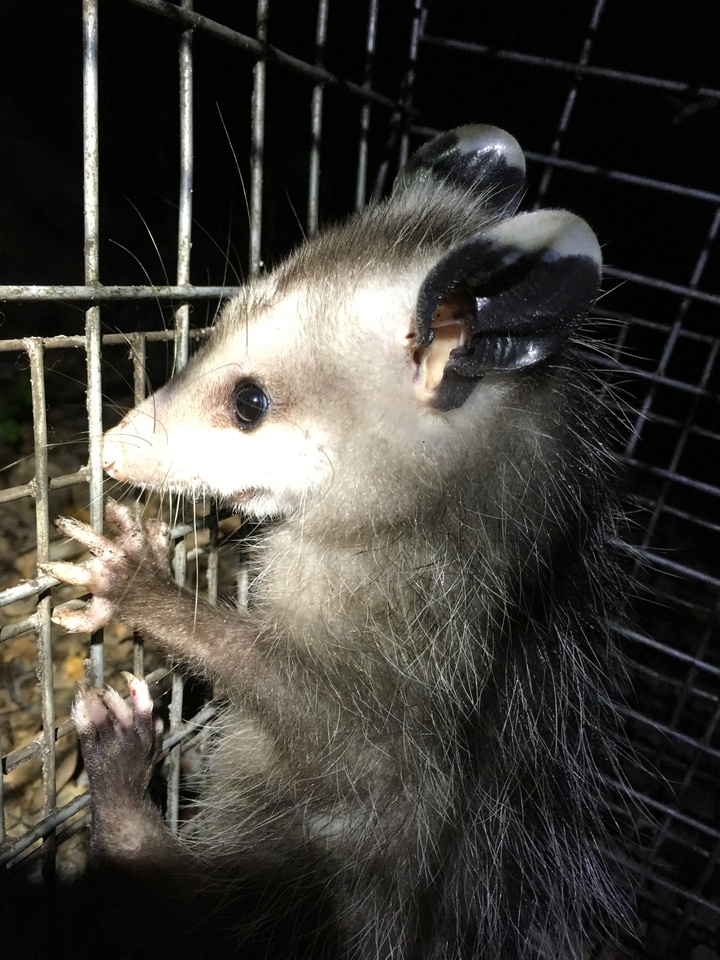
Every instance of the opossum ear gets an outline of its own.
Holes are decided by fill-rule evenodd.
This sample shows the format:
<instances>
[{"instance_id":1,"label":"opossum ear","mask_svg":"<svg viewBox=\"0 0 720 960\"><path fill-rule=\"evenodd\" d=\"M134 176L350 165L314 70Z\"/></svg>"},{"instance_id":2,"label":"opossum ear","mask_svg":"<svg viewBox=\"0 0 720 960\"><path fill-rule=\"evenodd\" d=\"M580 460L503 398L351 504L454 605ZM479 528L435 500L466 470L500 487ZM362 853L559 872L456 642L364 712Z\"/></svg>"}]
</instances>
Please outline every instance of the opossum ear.
<instances>
[{"instance_id":1,"label":"opossum ear","mask_svg":"<svg viewBox=\"0 0 720 960\"><path fill-rule=\"evenodd\" d=\"M500 129L489 125L469 125L456 128L433 139L418 150L400 172L394 186L394 193L398 193L418 182L436 181L452 183L484 199L488 214L498 219L512 215L519 205L525 182L525 158L519 144L511 135Z\"/></svg>"},{"instance_id":2,"label":"opossum ear","mask_svg":"<svg viewBox=\"0 0 720 960\"><path fill-rule=\"evenodd\" d=\"M505 220L446 254L430 271L420 289L417 305L415 335L419 369L432 395L432 404L442 410L460 406L474 389L476 381L489 371L513 371L541 362L559 350L583 320L598 294L602 257L597 239L584 220L565 211L538 211ZM437 375L441 357L442 376Z\"/></svg>"}]
</instances>

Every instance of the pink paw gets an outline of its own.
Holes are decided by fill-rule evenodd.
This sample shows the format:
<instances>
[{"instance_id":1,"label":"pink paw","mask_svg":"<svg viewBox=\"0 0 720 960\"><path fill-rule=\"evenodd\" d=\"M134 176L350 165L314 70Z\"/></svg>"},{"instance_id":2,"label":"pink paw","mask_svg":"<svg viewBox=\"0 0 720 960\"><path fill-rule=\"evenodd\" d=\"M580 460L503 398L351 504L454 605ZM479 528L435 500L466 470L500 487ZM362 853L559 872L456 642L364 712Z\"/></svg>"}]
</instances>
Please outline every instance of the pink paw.
<instances>
[{"instance_id":1,"label":"pink paw","mask_svg":"<svg viewBox=\"0 0 720 960\"><path fill-rule=\"evenodd\" d=\"M87 525L71 518L60 518L55 523L60 532L84 545L93 556L86 563L50 562L42 565L42 570L58 579L92 593L92 599L84 609L78 609L75 601L54 608L52 619L70 633L92 632L118 617L118 609L129 592L138 581L141 586L150 575L166 574L169 540L167 524L155 519L143 520L137 506L133 507L108 500L105 511L106 519L117 526L120 532L116 538L110 538L97 532Z\"/></svg>"},{"instance_id":2,"label":"pink paw","mask_svg":"<svg viewBox=\"0 0 720 960\"><path fill-rule=\"evenodd\" d=\"M131 699L130 705L112 688L98 690L85 683L80 684L72 709L72 717L76 727L90 784L94 814L97 810L124 808L140 803L147 792L155 760L155 722L153 718L153 704L146 682L125 672Z\"/></svg>"}]
</instances>

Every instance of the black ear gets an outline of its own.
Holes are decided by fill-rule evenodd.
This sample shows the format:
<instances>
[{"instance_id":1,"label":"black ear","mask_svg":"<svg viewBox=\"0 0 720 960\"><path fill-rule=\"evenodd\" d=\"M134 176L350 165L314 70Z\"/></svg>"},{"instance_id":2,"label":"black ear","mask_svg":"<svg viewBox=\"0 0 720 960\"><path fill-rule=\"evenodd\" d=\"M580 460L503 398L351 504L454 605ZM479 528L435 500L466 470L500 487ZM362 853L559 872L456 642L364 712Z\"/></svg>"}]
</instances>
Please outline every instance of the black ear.
<instances>
[{"instance_id":1,"label":"black ear","mask_svg":"<svg viewBox=\"0 0 720 960\"><path fill-rule=\"evenodd\" d=\"M420 289L417 305L415 335L421 365L425 349L432 354L434 341L438 339L437 351L443 351L442 380L433 384L431 404L444 410L462 404L474 387L474 382L488 371L514 371L540 362L560 349L587 314L597 295L601 269L601 254L596 237L584 221L566 211L538 211L506 219L447 253L430 271ZM426 364L437 370L438 362Z\"/></svg>"},{"instance_id":2,"label":"black ear","mask_svg":"<svg viewBox=\"0 0 720 960\"><path fill-rule=\"evenodd\" d=\"M519 205L525 182L525 158L517 141L505 131L489 125L469 125L460 127L434 138L415 153L400 172L394 186L395 194L418 182L436 181L452 183L486 200L488 214L500 218L512 215Z\"/></svg>"}]
</instances>

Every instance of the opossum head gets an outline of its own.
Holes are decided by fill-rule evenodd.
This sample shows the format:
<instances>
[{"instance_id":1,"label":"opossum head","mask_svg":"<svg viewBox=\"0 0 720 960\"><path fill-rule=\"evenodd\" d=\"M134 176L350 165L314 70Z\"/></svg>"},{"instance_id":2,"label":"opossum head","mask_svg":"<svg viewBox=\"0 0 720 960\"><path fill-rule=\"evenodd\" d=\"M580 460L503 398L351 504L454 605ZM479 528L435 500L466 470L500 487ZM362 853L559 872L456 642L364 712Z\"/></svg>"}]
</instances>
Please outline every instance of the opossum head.
<instances>
[{"instance_id":1,"label":"opossum head","mask_svg":"<svg viewBox=\"0 0 720 960\"><path fill-rule=\"evenodd\" d=\"M524 183L524 158L516 140L493 127L462 127L429 143L416 154L399 177L391 197L303 246L275 271L250 283L241 295L227 304L209 341L179 375L133 410L104 439L105 470L116 479L192 496L212 495L252 516L331 516L351 526L369 517L374 524L417 518L483 468L478 463L497 437L497 419L525 402L531 370L535 390L542 370L569 339L596 297L600 266L598 242L583 220L563 211L546 211L515 215Z\"/></svg>"}]
</instances>

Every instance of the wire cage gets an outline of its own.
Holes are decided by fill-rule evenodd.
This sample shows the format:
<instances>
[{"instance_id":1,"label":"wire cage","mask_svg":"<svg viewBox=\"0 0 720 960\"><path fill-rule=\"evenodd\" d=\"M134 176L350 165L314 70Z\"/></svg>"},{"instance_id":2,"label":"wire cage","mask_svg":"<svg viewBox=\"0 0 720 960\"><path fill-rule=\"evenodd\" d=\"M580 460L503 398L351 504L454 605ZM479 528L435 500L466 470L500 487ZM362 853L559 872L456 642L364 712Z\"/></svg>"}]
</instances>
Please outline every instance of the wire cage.
<instances>
[{"instance_id":1,"label":"wire cage","mask_svg":"<svg viewBox=\"0 0 720 960\"><path fill-rule=\"evenodd\" d=\"M524 207L566 207L585 217L600 237L607 265L596 327L609 375L624 394L628 421L621 458L631 501L631 617L614 625L633 677L623 718L640 761L627 770L632 807L618 795L617 819L640 851L628 865L638 886L638 937L621 956L709 960L720 955L720 362L720 243L720 169L714 161L720 105L720 6L712 0L660 5L650 0L556 0L542 5L515 0L255 0L88 0L47 6L35 22L19 4L5 11L0 96L5 140L2 184L0 394L0 741L0 864L8 879L39 870L47 882L80 868L89 811L68 712L75 682L85 671L96 684L124 669L145 670L168 701L168 820L177 826L182 758L212 706L128 635L89 638L83 649L63 642L50 623L52 605L65 598L37 565L70 549L52 530L54 515L71 512L101 526L104 485L100 460L102 426L183 365L225 296L319 227L386 191L407 154L429 136L461 123L487 121L513 132L527 153L530 179ZM176 576L199 576L212 597L224 588L216 547L237 537L236 524L209 515L198 523L177 521ZM242 594L241 566L228 576Z\"/></svg>"}]
</instances>

